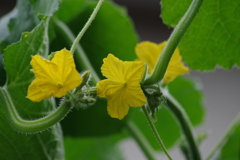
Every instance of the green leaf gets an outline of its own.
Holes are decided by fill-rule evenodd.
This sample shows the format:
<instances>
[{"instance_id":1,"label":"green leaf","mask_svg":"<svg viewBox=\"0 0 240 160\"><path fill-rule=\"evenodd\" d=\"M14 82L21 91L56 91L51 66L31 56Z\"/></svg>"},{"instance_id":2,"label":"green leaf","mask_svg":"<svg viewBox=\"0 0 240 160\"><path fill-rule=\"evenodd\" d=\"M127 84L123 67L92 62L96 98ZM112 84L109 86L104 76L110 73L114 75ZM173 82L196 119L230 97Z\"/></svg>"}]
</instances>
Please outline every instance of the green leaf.
<instances>
[{"instance_id":1,"label":"green leaf","mask_svg":"<svg viewBox=\"0 0 240 160\"><path fill-rule=\"evenodd\" d=\"M240 11L240 2L236 0L229 1L219 0L208 0L203 2L202 6L198 14L194 20L190 27L184 36L179 46L183 59L187 62L191 69L206 70L213 70L217 64L218 65L227 69L231 69L235 64L240 66L240 48L238 47L240 40L240 34L238 26L240 25ZM166 24L170 26L175 26L183 15L190 4L192 0L162 0L162 14L161 16Z\"/></svg>"},{"instance_id":2,"label":"green leaf","mask_svg":"<svg viewBox=\"0 0 240 160\"><path fill-rule=\"evenodd\" d=\"M86 0L80 0L82 1L76 0L64 0L61 2L61 6L60 8L54 15L58 17L58 19L66 23L75 18L76 18L77 15L83 10L87 3Z\"/></svg>"},{"instance_id":3,"label":"green leaf","mask_svg":"<svg viewBox=\"0 0 240 160\"><path fill-rule=\"evenodd\" d=\"M204 119L205 111L203 104L203 96L201 90L201 85L199 82L195 81L195 82L189 79L179 77L174 80L174 81L169 83L168 86L169 91L172 96L183 106L190 120L194 126L198 125L202 123Z\"/></svg>"},{"instance_id":4,"label":"green leaf","mask_svg":"<svg viewBox=\"0 0 240 160\"><path fill-rule=\"evenodd\" d=\"M118 57L119 59L124 60L132 60L136 59L136 57L134 49L137 42L138 41L133 25L126 12L123 8L116 5L111 2L104 2L101 7L95 19L82 38L80 42L82 46L94 68L101 77L103 77L100 71L100 68L103 62L103 58L107 57L108 54L111 53ZM87 21L96 5L96 2L88 2L84 8L80 10L80 14L74 19L67 24L76 36L83 27ZM63 39L56 38L54 42L55 44L55 48L59 49L63 46L57 46L57 44L62 43ZM68 49L69 44L65 45ZM80 8L84 6L79 6Z\"/></svg>"},{"instance_id":5,"label":"green leaf","mask_svg":"<svg viewBox=\"0 0 240 160\"><path fill-rule=\"evenodd\" d=\"M225 143L220 151L219 156L219 160L239 160L240 150L240 125L239 123L229 136Z\"/></svg>"},{"instance_id":6,"label":"green leaf","mask_svg":"<svg viewBox=\"0 0 240 160\"><path fill-rule=\"evenodd\" d=\"M26 0L18 0L16 6L11 12L0 19L0 51L7 47L6 46L11 44L12 43L19 41L20 38L22 33L28 31L30 31L40 22L38 17L41 13L42 15L51 16L58 8L59 4L58 0L35 0L30 2Z\"/></svg>"},{"instance_id":7,"label":"green leaf","mask_svg":"<svg viewBox=\"0 0 240 160\"><path fill-rule=\"evenodd\" d=\"M172 96L181 104L189 117L193 125L197 125L201 123L203 119L204 114L204 110L202 104L202 95L200 90L198 84L193 81L192 80L178 77L173 81L168 84L169 91ZM168 109L164 107L160 107L160 108L156 115L157 117L157 121L155 125L165 146L168 148L172 147L182 135L182 133L177 121L174 116ZM157 150L161 149L160 148L146 120L143 113L136 109L133 116L134 121L148 139L152 146Z\"/></svg>"},{"instance_id":8,"label":"green leaf","mask_svg":"<svg viewBox=\"0 0 240 160\"><path fill-rule=\"evenodd\" d=\"M37 103L32 102L26 98L27 94L27 89L33 78L33 74L30 73L30 64L31 56L37 54L45 57L48 53L48 27L49 17L41 16L44 20L30 33L27 32L23 34L20 42L12 45L8 47L5 51L4 56L4 65L7 73L7 77L8 81L5 87L9 93L14 104L20 115L25 119L34 119L39 118L44 116L54 109L54 105L48 100ZM63 149L62 134L60 125L56 125L47 132L35 134L36 135L24 135L20 134L12 129L11 125L7 121L6 113L4 112L3 107L8 107L0 103L0 122L1 138L0 142L1 148L0 157L4 159L14 160L18 159L22 160L27 159L63 159L64 152ZM4 99L1 99L2 102Z\"/></svg>"},{"instance_id":9,"label":"green leaf","mask_svg":"<svg viewBox=\"0 0 240 160\"><path fill-rule=\"evenodd\" d=\"M88 160L96 160L94 159L101 160L123 160L122 154L119 147L118 143L121 139L124 136L118 134L118 135L111 136L98 138L83 138L85 139L67 137L64 139L64 143L66 154L66 160L83 160L81 159Z\"/></svg>"},{"instance_id":10,"label":"green leaf","mask_svg":"<svg viewBox=\"0 0 240 160\"><path fill-rule=\"evenodd\" d=\"M103 77L100 71L100 68L103 63L103 58L107 57L108 53L112 53L120 59L123 60L134 60L136 57L134 50L134 48L137 42L137 37L134 30L133 26L124 9L117 6L111 2L104 2L101 7L96 17L91 25L87 31L82 38L80 42L91 63L100 77ZM106 100L98 99L98 101L95 105L90 108L86 110L80 110L77 112L72 112L63 120L62 124L65 135L80 136L94 136L105 135L120 132L124 126L127 117L120 121L120 120L111 118L107 113L107 105ZM87 21L97 3L89 2L85 4L82 10L83 5L79 6L80 13L76 17L76 18L70 21L68 25L76 36ZM56 37L51 44L52 50L58 50L64 47L69 48L69 42L64 41L65 39L60 33L56 33ZM78 68L79 71L87 70L84 68ZM69 123L73 124L70 127Z\"/></svg>"}]
</instances>

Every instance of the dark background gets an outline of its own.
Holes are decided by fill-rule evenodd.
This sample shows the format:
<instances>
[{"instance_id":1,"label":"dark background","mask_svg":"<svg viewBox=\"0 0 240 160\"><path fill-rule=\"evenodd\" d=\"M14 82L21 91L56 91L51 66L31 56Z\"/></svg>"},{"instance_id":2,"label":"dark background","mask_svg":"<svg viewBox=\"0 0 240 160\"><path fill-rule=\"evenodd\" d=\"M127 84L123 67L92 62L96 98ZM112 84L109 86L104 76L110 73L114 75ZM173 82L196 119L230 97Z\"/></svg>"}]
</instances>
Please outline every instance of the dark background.
<instances>
[{"instance_id":1,"label":"dark background","mask_svg":"<svg viewBox=\"0 0 240 160\"><path fill-rule=\"evenodd\" d=\"M235 68L230 71L218 68L215 72L210 72L204 73L196 71L193 71L187 76L197 79L202 82L202 86L205 97L204 102L206 110L206 118L204 124L197 128L197 133L209 133L208 137L206 141L203 145L201 149L205 158L212 149L223 135L227 128L239 111L240 97L240 84L239 86L240 78L240 71ZM161 11L160 10L159 0L113 0L119 4L127 7L129 15L130 15L136 27L136 30L140 37L141 41L147 40L159 43L168 38L172 30L163 24L161 19L159 16ZM121 143L121 147L124 152L127 156L129 160L135 159L142 160L146 159L142 154L140 150L133 140L129 139ZM15 5L15 0L0 0L0 17L10 11ZM180 155L179 150L175 148L170 153L174 159L180 160L183 159ZM168 159L163 155L159 155L159 159Z\"/></svg>"}]
</instances>

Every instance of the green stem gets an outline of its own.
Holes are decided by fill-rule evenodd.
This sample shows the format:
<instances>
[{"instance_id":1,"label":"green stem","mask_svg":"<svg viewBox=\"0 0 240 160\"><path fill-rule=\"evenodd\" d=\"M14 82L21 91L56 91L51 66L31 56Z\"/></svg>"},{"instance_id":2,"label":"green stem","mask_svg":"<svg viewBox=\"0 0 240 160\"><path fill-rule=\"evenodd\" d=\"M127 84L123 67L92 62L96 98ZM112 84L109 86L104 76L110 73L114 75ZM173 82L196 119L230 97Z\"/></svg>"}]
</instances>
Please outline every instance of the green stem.
<instances>
[{"instance_id":1,"label":"green stem","mask_svg":"<svg viewBox=\"0 0 240 160\"><path fill-rule=\"evenodd\" d=\"M170 95L167 88L163 88L162 91L164 95L168 100L167 102L167 106L172 112L175 116L180 124L181 127L187 141L189 146L189 148L192 154L192 159L197 160L201 160L201 157L200 152L198 148L197 143L194 136L193 132L193 128L189 119L186 113L179 103Z\"/></svg>"},{"instance_id":2,"label":"green stem","mask_svg":"<svg viewBox=\"0 0 240 160\"><path fill-rule=\"evenodd\" d=\"M221 146L222 148L222 146L226 141L229 136L233 131L239 124L240 120L240 112L236 117L232 123L229 128L219 142L211 152L206 159L206 160L210 160L212 157L216 152L217 151L218 151Z\"/></svg>"},{"instance_id":3,"label":"green stem","mask_svg":"<svg viewBox=\"0 0 240 160\"><path fill-rule=\"evenodd\" d=\"M156 159L154 155L154 151L151 146L142 133L139 129L135 124L135 123L129 120L126 126L126 127L128 131L136 141L142 150L145 154L148 160L154 160Z\"/></svg>"},{"instance_id":4,"label":"green stem","mask_svg":"<svg viewBox=\"0 0 240 160\"><path fill-rule=\"evenodd\" d=\"M74 41L72 46L70 50L72 53L73 54L81 38L91 24L100 8L101 5L104 0L99 0L97 5L91 15L87 22L83 28L79 33L75 40Z\"/></svg>"},{"instance_id":5,"label":"green stem","mask_svg":"<svg viewBox=\"0 0 240 160\"><path fill-rule=\"evenodd\" d=\"M91 71L92 79L93 83L96 83L101 80L100 79L94 69L80 44L77 44L76 47L76 53L74 55L76 61L80 63L76 63L77 67L77 68L81 68L86 70L90 70ZM75 39L75 37L71 30L68 27L68 26L56 18L54 16L53 20L55 29L57 30L59 34L61 34L68 43L72 43Z\"/></svg>"},{"instance_id":6,"label":"green stem","mask_svg":"<svg viewBox=\"0 0 240 160\"><path fill-rule=\"evenodd\" d=\"M144 85L148 85L157 83L161 81L164 76L165 73L169 62L171 58L174 51L175 50L186 31L192 22L194 18L198 12L201 5L204 0L193 0L190 6L187 11L182 18L178 24L175 28L170 37L160 56L153 72L152 75L145 80Z\"/></svg>"},{"instance_id":7,"label":"green stem","mask_svg":"<svg viewBox=\"0 0 240 160\"><path fill-rule=\"evenodd\" d=\"M146 106L143 106L142 108L149 124L151 128L152 129L154 134L157 139L158 143L159 141L160 146L162 149L164 153L165 153L169 160L172 160L171 156L170 156L165 147L155 126L147 110Z\"/></svg>"},{"instance_id":8,"label":"green stem","mask_svg":"<svg viewBox=\"0 0 240 160\"><path fill-rule=\"evenodd\" d=\"M47 129L51 127L62 120L71 109L72 108L68 103L64 101L57 109L53 111L48 115L42 118L41 118L34 120L25 120L20 117L14 105L8 92L4 89L0 88L0 102L4 104L1 105L3 106L12 125L17 131L25 133L33 133L42 131Z\"/></svg>"}]
</instances>

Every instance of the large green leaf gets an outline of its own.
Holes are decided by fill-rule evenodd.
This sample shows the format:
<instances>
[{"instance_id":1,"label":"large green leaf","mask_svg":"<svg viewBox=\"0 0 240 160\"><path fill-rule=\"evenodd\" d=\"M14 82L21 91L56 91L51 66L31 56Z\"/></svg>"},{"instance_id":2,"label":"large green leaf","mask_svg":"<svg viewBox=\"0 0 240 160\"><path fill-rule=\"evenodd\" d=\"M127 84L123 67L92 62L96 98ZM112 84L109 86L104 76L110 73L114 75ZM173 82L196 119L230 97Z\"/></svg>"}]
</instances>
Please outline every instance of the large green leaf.
<instances>
[{"instance_id":1,"label":"large green leaf","mask_svg":"<svg viewBox=\"0 0 240 160\"><path fill-rule=\"evenodd\" d=\"M238 124L234 130L232 132L227 139L225 143L221 149L219 154L219 158L217 159L222 160L239 160L240 152L240 124Z\"/></svg>"},{"instance_id":2,"label":"large green leaf","mask_svg":"<svg viewBox=\"0 0 240 160\"><path fill-rule=\"evenodd\" d=\"M231 69L236 63L240 67L240 47L239 49L240 36L239 27L240 23L239 18L240 20L240 2L237 0L226 1L224 0L205 0L202 5L198 14L194 20L190 27L184 36L179 46L183 58L188 64L192 69L207 70L213 70L217 64L218 65L227 69ZM187 9L190 4L192 0L162 0L162 14L161 16L166 24L170 26L175 26L178 22Z\"/></svg>"},{"instance_id":3,"label":"large green leaf","mask_svg":"<svg viewBox=\"0 0 240 160\"><path fill-rule=\"evenodd\" d=\"M186 112L190 119L194 126L195 125L199 124L203 121L204 112L202 104L202 95L197 84L193 81L189 79L181 78L176 78L176 79L168 84L169 91L172 96L180 103ZM164 107L160 108L157 114L157 119L158 119L155 125L163 141L165 146L168 148L174 145L181 136L181 130L179 126L178 122L168 109ZM148 137L148 139L152 145L155 149L160 149L160 148L144 116L144 114L138 110L135 109L135 112L133 116L134 121L138 126L146 137Z\"/></svg>"},{"instance_id":4,"label":"large green leaf","mask_svg":"<svg viewBox=\"0 0 240 160\"><path fill-rule=\"evenodd\" d=\"M121 133L117 135L110 136L106 137L94 138L83 138L85 139L67 137L64 139L64 143L66 154L66 160L116 160L123 160L122 154L119 147L118 143L121 138L123 137Z\"/></svg>"},{"instance_id":5,"label":"large green leaf","mask_svg":"<svg viewBox=\"0 0 240 160\"><path fill-rule=\"evenodd\" d=\"M103 62L103 58L107 57L108 53L111 53L123 60L133 60L137 57L134 52L134 48L137 42L137 37L134 30L131 22L127 15L125 10L115 5L111 2L104 2L101 7L96 17L91 25L87 31L82 38L80 42L91 63L96 70L99 76L103 77L100 71L100 68ZM75 136L96 136L110 134L118 132L124 127L125 121L127 117L123 120L114 119L110 117L107 113L107 105L106 100L98 99L98 101L95 105L88 109L70 113L69 116L64 119L62 123L63 129L65 134ZM84 5L79 5L79 14L75 18L70 21L68 25L75 35L80 31L88 19L97 3L93 2L89 2ZM60 33L56 32L56 38L52 42L51 48L55 48L52 50L58 50L64 47L69 48L69 42L64 41L65 39ZM87 69L85 68L78 68L80 72ZM70 122L72 125L68 126Z\"/></svg>"},{"instance_id":6,"label":"large green leaf","mask_svg":"<svg viewBox=\"0 0 240 160\"><path fill-rule=\"evenodd\" d=\"M171 95L173 95L178 102L183 106L190 120L194 126L198 125L202 123L204 119L205 111L203 105L203 96L201 90L201 85L199 82L195 81L195 82L189 79L183 78L178 77L172 82L168 84L168 88Z\"/></svg>"},{"instance_id":7,"label":"large green leaf","mask_svg":"<svg viewBox=\"0 0 240 160\"><path fill-rule=\"evenodd\" d=\"M86 0L64 0L61 2L61 6L60 9L55 13L55 17L56 15L60 20L64 22L68 22L73 19L76 18L81 11L82 9L83 11L84 7L86 4L87 3Z\"/></svg>"},{"instance_id":8,"label":"large green leaf","mask_svg":"<svg viewBox=\"0 0 240 160\"><path fill-rule=\"evenodd\" d=\"M114 54L117 57L122 60L134 60L136 57L134 49L138 39L137 38L135 31L131 22L124 8L120 7L116 5L111 2L105 2L101 7L95 19L85 34L80 42L82 46L94 68L101 77L103 77L100 71L100 68L103 62L102 60L110 53ZM72 20L69 24L69 26L73 32L77 35L90 16L93 10L97 3L88 3L88 6L85 7L85 9L77 18Z\"/></svg>"},{"instance_id":9,"label":"large green leaf","mask_svg":"<svg viewBox=\"0 0 240 160\"><path fill-rule=\"evenodd\" d=\"M32 102L26 98L27 94L27 89L33 78L33 74L30 73L30 64L31 56L37 54L45 57L48 53L48 28L49 18L45 16L41 16L44 20L30 33L27 32L23 34L21 39L19 43L14 44L10 46L5 50L4 57L4 64L7 74L7 78L8 80L4 88L9 92L10 97L16 108L20 114L24 119L34 119L39 118L44 116L54 109L54 105L48 100L37 103ZM12 129L11 125L7 121L6 113L4 112L3 108L8 106L1 106L5 103L0 103L0 123L1 137L0 141L1 149L0 155L1 159L15 160L18 159L22 160L29 159L63 159L64 154L63 147L62 137L62 133L60 125L56 125L47 132L40 133L32 135L24 135L17 132ZM1 95L1 100L2 102L7 99L2 98L7 95Z\"/></svg>"},{"instance_id":10,"label":"large green leaf","mask_svg":"<svg viewBox=\"0 0 240 160\"><path fill-rule=\"evenodd\" d=\"M50 16L57 10L59 5L59 1L57 0L18 0L15 8L9 13L0 19L0 51L4 51L2 50L8 45L15 42L19 41L21 34L26 31L30 31L40 22L38 17L40 13L41 14L48 16Z\"/></svg>"}]
</instances>

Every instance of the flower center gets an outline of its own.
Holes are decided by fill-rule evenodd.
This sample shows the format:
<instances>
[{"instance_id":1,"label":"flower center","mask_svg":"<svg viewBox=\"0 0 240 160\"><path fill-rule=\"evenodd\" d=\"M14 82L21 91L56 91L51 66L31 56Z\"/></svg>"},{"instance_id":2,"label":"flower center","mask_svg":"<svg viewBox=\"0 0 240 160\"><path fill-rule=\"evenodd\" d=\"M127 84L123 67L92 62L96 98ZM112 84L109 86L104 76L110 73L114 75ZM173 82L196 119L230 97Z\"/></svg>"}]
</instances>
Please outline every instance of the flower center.
<instances>
[{"instance_id":1,"label":"flower center","mask_svg":"<svg viewBox=\"0 0 240 160\"><path fill-rule=\"evenodd\" d=\"M126 80L123 84L123 88L126 88L127 87L127 83Z\"/></svg>"},{"instance_id":2,"label":"flower center","mask_svg":"<svg viewBox=\"0 0 240 160\"><path fill-rule=\"evenodd\" d=\"M64 85L60 82L58 82L57 85L58 88L62 88L63 86Z\"/></svg>"}]
</instances>

